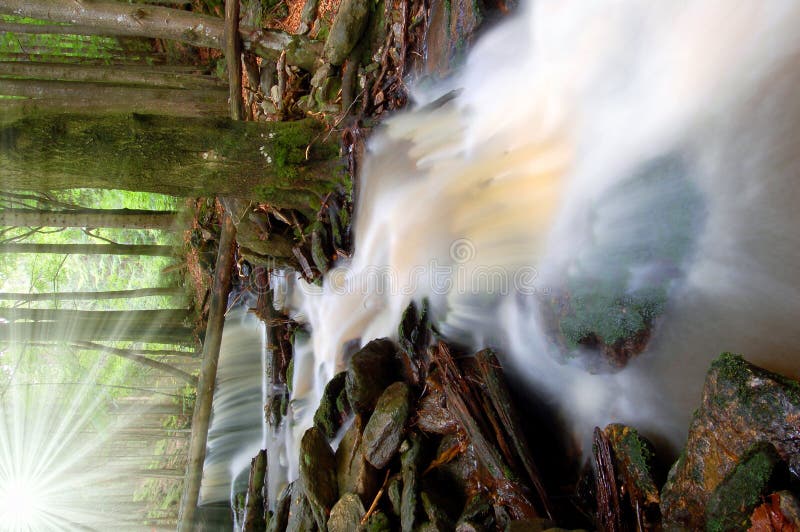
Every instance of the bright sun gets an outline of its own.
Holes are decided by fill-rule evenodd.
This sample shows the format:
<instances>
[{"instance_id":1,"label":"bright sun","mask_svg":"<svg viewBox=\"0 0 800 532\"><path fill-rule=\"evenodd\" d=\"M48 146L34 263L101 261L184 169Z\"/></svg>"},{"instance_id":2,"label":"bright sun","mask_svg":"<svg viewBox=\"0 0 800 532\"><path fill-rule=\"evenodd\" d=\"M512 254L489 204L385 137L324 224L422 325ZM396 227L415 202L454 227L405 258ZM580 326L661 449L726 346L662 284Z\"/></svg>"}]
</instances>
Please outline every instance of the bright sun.
<instances>
[{"instance_id":1,"label":"bright sun","mask_svg":"<svg viewBox=\"0 0 800 532\"><path fill-rule=\"evenodd\" d=\"M34 482L27 478L12 478L7 480L0 485L0 530L21 531L35 530L43 509L39 496L37 488Z\"/></svg>"}]
</instances>

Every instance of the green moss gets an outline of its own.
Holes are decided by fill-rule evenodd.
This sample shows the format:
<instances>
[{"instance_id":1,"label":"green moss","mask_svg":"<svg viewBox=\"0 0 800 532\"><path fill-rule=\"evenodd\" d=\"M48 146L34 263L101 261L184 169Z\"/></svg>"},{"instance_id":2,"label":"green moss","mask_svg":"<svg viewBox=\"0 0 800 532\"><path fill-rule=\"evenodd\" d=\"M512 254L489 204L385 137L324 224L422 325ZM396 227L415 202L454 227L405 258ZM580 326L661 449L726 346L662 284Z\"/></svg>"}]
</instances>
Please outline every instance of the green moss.
<instances>
[{"instance_id":1,"label":"green moss","mask_svg":"<svg viewBox=\"0 0 800 532\"><path fill-rule=\"evenodd\" d=\"M290 393L292 392L293 382L294 362L294 358L292 358L289 363L286 370L286 383L287 389Z\"/></svg>"},{"instance_id":2,"label":"green moss","mask_svg":"<svg viewBox=\"0 0 800 532\"><path fill-rule=\"evenodd\" d=\"M742 459L717 488L711 496L706 512L706 530L713 532L722 532L732 530L744 530L750 526L750 516L755 507L761 502L762 495L766 493L772 476L776 466L780 460L773 446L767 443L759 443L747 452Z\"/></svg>"},{"instance_id":3,"label":"green moss","mask_svg":"<svg viewBox=\"0 0 800 532\"><path fill-rule=\"evenodd\" d=\"M364 532L388 532L392 530L390 520L384 512L378 510L373 513L367 521L363 528Z\"/></svg>"}]
</instances>

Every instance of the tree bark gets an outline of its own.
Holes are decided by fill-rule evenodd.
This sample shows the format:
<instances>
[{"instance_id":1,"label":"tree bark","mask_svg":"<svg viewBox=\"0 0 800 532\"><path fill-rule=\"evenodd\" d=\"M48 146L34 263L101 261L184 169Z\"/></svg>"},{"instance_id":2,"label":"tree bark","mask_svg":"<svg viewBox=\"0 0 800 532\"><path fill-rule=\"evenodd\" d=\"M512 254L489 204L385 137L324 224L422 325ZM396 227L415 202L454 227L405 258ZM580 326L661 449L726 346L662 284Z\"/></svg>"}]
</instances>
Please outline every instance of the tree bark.
<instances>
[{"instance_id":1,"label":"tree bark","mask_svg":"<svg viewBox=\"0 0 800 532\"><path fill-rule=\"evenodd\" d=\"M7 209L0 210L0 226L29 227L72 227L169 230L175 228L177 221L177 211L160 211L129 209L82 209L71 210Z\"/></svg>"},{"instance_id":2,"label":"tree bark","mask_svg":"<svg viewBox=\"0 0 800 532\"><path fill-rule=\"evenodd\" d=\"M119 341L142 341L167 344L188 344L192 337L192 329L186 326L166 325L154 323L136 327L130 326L121 327L119 323L92 320L85 322L76 322L69 324L61 324L53 322L26 322L16 323L0 322L0 342L21 343L62 341L66 342L110 340Z\"/></svg>"},{"instance_id":3,"label":"tree bark","mask_svg":"<svg viewBox=\"0 0 800 532\"><path fill-rule=\"evenodd\" d=\"M65 109L73 111L92 108L109 114L109 109L129 113L160 113L172 116L203 117L221 117L227 115L227 106L224 101L225 90L219 87L208 89L175 89L159 87L155 88L106 84L102 83L78 83L67 81L21 79L0 79L0 95L21 97L33 100L34 105L39 100L46 102L63 102ZM13 110L16 101L12 100L3 106Z\"/></svg>"},{"instance_id":4,"label":"tree bark","mask_svg":"<svg viewBox=\"0 0 800 532\"><path fill-rule=\"evenodd\" d=\"M111 291L91 292L51 292L29 293L0 293L0 300L9 301L29 302L40 301L65 301L90 300L128 299L155 296L163 296L167 297L176 296L181 296L186 294L186 289L179 287L158 287L154 288L149 288Z\"/></svg>"},{"instance_id":5,"label":"tree bark","mask_svg":"<svg viewBox=\"0 0 800 532\"><path fill-rule=\"evenodd\" d=\"M72 344L75 348L83 350L96 351L113 355L130 360L144 366L152 368L171 375L189 384L196 385L196 379L187 373L170 365L139 355L134 352L125 349L115 348L91 342L76 342Z\"/></svg>"},{"instance_id":6,"label":"tree bark","mask_svg":"<svg viewBox=\"0 0 800 532\"><path fill-rule=\"evenodd\" d=\"M154 192L183 197L220 195L265 201L276 207L317 212L320 200L345 177L338 157L338 140L324 135L320 124L310 119L293 122L244 122L227 119L175 118L145 115L120 115L102 116L41 114L22 118L0 129L0 166L3 170L3 182L5 190L54 190L80 187Z\"/></svg>"},{"instance_id":7,"label":"tree bark","mask_svg":"<svg viewBox=\"0 0 800 532\"><path fill-rule=\"evenodd\" d=\"M34 253L57 254L85 254L89 255L97 254L152 256L162 256L169 257L174 255L176 251L172 246L154 245L101 244L45 244L23 243L5 243L0 245L0 253Z\"/></svg>"},{"instance_id":8,"label":"tree bark","mask_svg":"<svg viewBox=\"0 0 800 532\"><path fill-rule=\"evenodd\" d=\"M34 3L27 0L4 0L0 5L0 14L21 16L53 22L69 23L94 28L96 34L113 31L115 35L169 39L196 46L220 49L224 49L224 19L167 7L135 5L105 0L38 0ZM303 36L295 36L275 30L257 30L253 28L241 27L239 31L245 48L259 54L268 54L287 49L287 62L309 70L321 52L321 45Z\"/></svg>"},{"instance_id":9,"label":"tree bark","mask_svg":"<svg viewBox=\"0 0 800 532\"><path fill-rule=\"evenodd\" d=\"M5 307L0 309L0 318L4 319L9 322L30 321L41 322L52 322L67 325L74 323L92 323L97 322L142 328L147 328L154 324L170 326L176 325L181 326L190 318L190 311L186 309L167 309L120 311L90 311L66 309L48 309L14 308Z\"/></svg>"},{"instance_id":10,"label":"tree bark","mask_svg":"<svg viewBox=\"0 0 800 532\"><path fill-rule=\"evenodd\" d=\"M132 65L111 67L104 65L15 61L1 61L0 66L0 77L9 77L27 79L80 82L90 82L179 89L223 89L223 85L219 80L211 76L192 72L187 69L155 66L147 67Z\"/></svg>"},{"instance_id":11,"label":"tree bark","mask_svg":"<svg viewBox=\"0 0 800 532\"><path fill-rule=\"evenodd\" d=\"M243 113L242 86L241 55L241 41L239 33L239 14L240 10L239 1L225 1L225 29L224 36L225 46L224 51L228 70L229 90L230 116L232 120L241 120Z\"/></svg>"}]
</instances>

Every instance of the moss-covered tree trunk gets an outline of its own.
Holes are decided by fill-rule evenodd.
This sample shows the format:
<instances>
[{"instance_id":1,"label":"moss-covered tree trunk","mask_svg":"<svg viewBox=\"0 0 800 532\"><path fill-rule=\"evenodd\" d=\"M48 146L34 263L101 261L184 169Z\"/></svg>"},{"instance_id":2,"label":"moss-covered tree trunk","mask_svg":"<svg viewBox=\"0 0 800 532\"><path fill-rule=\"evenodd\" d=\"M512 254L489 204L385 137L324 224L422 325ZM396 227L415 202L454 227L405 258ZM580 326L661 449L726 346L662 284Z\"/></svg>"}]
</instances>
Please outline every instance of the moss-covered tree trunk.
<instances>
[{"instance_id":1,"label":"moss-covered tree trunk","mask_svg":"<svg viewBox=\"0 0 800 532\"><path fill-rule=\"evenodd\" d=\"M133 114L102 116L70 114L36 114L0 127L0 163L4 189L45 191L80 187L153 192L185 197L204 195L220 195L265 201L276 207L315 211L324 195L343 179L343 173L338 158L338 142L334 136L326 135L318 123L311 120L292 122L238 122L227 119L185 118Z\"/></svg>"}]
</instances>

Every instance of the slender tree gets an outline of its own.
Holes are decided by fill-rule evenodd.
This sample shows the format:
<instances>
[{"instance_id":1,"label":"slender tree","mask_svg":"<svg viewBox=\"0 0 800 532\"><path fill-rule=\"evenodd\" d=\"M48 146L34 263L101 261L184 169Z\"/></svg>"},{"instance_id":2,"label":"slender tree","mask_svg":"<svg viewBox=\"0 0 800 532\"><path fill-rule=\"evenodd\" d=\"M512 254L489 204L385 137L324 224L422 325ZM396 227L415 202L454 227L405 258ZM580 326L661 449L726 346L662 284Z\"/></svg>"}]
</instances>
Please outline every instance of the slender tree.
<instances>
[{"instance_id":1,"label":"slender tree","mask_svg":"<svg viewBox=\"0 0 800 532\"><path fill-rule=\"evenodd\" d=\"M90 300L128 299L155 296L173 297L185 295L187 291L182 287L158 287L154 288L149 288L109 291L95 291L57 292L23 293L0 293L0 300L7 301L26 302L45 301L56 302L67 301Z\"/></svg>"},{"instance_id":2,"label":"slender tree","mask_svg":"<svg viewBox=\"0 0 800 532\"><path fill-rule=\"evenodd\" d=\"M100 228L140 229L158 229L167 230L175 227L177 219L177 211L161 211L130 209L95 209L82 208L67 210L21 209L0 209L0 225L4 226L27 227L77 227Z\"/></svg>"},{"instance_id":3,"label":"slender tree","mask_svg":"<svg viewBox=\"0 0 800 532\"><path fill-rule=\"evenodd\" d=\"M22 61L0 61L0 77L7 78L99 83L133 86L156 87L179 89L225 89L224 84L215 77L203 74L198 67L162 66L150 66L122 65L111 68L107 65L32 62ZM23 25L27 27L39 27L31 25Z\"/></svg>"},{"instance_id":4,"label":"slender tree","mask_svg":"<svg viewBox=\"0 0 800 532\"><path fill-rule=\"evenodd\" d=\"M226 117L225 89L216 87L190 90L159 87L151 87L116 85L100 83L77 83L70 81L0 78L0 94L23 99L7 101L2 108L10 117L30 113L32 109L57 111L59 110L84 111L96 114L107 114L115 112L158 113L171 116L204 117Z\"/></svg>"},{"instance_id":5,"label":"slender tree","mask_svg":"<svg viewBox=\"0 0 800 532\"><path fill-rule=\"evenodd\" d=\"M103 244L57 244L23 243L2 243L0 247L0 253L23 253L64 254L85 254L89 255L96 254L125 255L152 256L163 256L167 257L175 255L175 250L172 246L156 245Z\"/></svg>"}]
</instances>

